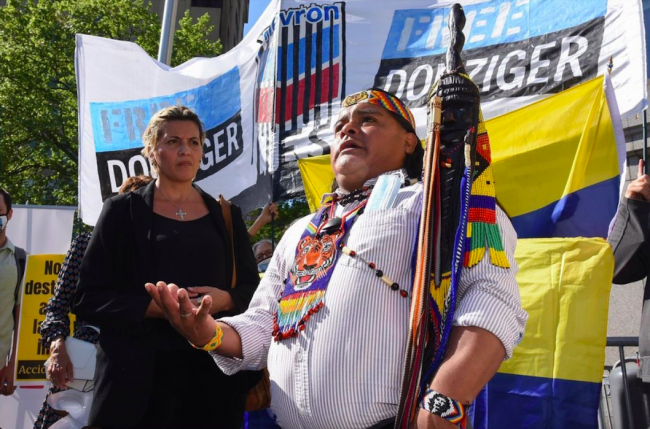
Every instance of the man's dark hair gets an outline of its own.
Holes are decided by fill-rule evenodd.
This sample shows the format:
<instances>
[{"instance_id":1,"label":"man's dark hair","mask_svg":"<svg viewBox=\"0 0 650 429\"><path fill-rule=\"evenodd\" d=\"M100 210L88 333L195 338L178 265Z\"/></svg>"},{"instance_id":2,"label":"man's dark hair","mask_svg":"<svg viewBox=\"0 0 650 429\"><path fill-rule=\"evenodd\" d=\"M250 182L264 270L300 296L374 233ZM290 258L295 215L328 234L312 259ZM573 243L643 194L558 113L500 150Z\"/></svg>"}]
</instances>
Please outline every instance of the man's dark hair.
<instances>
[{"instance_id":1,"label":"man's dark hair","mask_svg":"<svg viewBox=\"0 0 650 429\"><path fill-rule=\"evenodd\" d=\"M408 176L411 178L415 178L420 179L422 174L423 168L424 149L419 139L413 152L413 153L407 155L404 162L404 167L407 171Z\"/></svg>"},{"instance_id":2,"label":"man's dark hair","mask_svg":"<svg viewBox=\"0 0 650 429\"><path fill-rule=\"evenodd\" d=\"M403 167L407 170L408 177L413 178L421 178L423 167L424 149L416 132L408 121L402 116L388 110L388 111L406 131L415 135L418 140L414 151L406 156ZM398 98L393 94L381 88L373 87L371 91L377 91L389 94L393 97ZM408 109L408 105L404 107Z\"/></svg>"},{"instance_id":3,"label":"man's dark hair","mask_svg":"<svg viewBox=\"0 0 650 429\"><path fill-rule=\"evenodd\" d=\"M0 188L0 196L1 194L3 198L6 206L7 206L7 212L9 212L12 208L12 200L11 196L4 188Z\"/></svg>"}]
</instances>

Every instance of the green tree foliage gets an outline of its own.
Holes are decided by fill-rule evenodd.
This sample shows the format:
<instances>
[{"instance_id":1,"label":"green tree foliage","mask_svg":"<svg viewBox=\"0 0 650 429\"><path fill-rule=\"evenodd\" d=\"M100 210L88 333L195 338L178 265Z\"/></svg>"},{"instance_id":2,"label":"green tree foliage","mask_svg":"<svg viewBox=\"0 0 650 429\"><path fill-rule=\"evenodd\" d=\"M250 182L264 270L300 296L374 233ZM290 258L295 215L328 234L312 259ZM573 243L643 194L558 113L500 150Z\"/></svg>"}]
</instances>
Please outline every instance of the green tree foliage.
<instances>
[{"instance_id":1,"label":"green tree foliage","mask_svg":"<svg viewBox=\"0 0 650 429\"><path fill-rule=\"evenodd\" d=\"M179 27L174 36L174 40L171 63L173 67L196 57L213 57L219 54L222 50L222 45L220 41L212 42L206 37L215 29L209 22L210 17L207 13L200 17L195 23L187 10L179 22Z\"/></svg>"},{"instance_id":2,"label":"green tree foliage","mask_svg":"<svg viewBox=\"0 0 650 429\"><path fill-rule=\"evenodd\" d=\"M77 95L74 61L75 33L86 34L121 40L135 41L154 58L157 54L161 28L159 19L151 10L151 5L140 0L8 0L6 6L0 8L0 184L10 190L16 203L63 205L77 205L78 144ZM177 27L172 55L172 67L197 56L212 57L221 53L221 42L211 42L206 38L213 30L207 14L194 23L187 12Z\"/></svg>"},{"instance_id":3,"label":"green tree foliage","mask_svg":"<svg viewBox=\"0 0 650 429\"><path fill-rule=\"evenodd\" d=\"M251 245L262 239L266 238L271 239L272 235L276 245L284 233L293 222L309 214L309 208L305 198L299 198L291 200L277 202L279 215L278 219L274 220L273 225L268 224L261 229L258 234L251 239ZM252 225L261 212L261 209L257 209L248 214L245 218L247 229Z\"/></svg>"}]
</instances>

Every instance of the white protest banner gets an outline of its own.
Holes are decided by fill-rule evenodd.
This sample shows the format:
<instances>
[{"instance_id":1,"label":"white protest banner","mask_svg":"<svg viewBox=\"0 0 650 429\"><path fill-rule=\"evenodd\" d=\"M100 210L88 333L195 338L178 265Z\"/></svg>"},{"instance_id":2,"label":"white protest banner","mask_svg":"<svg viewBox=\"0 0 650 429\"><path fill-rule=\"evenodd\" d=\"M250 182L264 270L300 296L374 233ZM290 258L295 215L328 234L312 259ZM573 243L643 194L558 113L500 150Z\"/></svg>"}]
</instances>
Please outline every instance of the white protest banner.
<instances>
[{"instance_id":1,"label":"white protest banner","mask_svg":"<svg viewBox=\"0 0 650 429\"><path fill-rule=\"evenodd\" d=\"M79 35L77 49L81 157L80 180L81 208L84 222L93 224L99 213L102 200L115 193L125 176L149 171L149 163L140 156L140 137L151 114L164 105L183 103L196 110L209 132L197 181L207 192L233 197L245 212L269 199L272 173L274 199L297 196L303 192L296 159L328 153L332 134L331 127L342 99L349 94L374 86L389 90L404 100L414 112L421 139L426 134L426 93L444 69L444 58L448 44L447 17L452 1L420 0L368 0L307 2L292 0L274 0L242 43L226 54L213 59L195 59L172 70L158 63L133 44ZM609 59L613 59L612 81L622 117L637 113L646 106L646 65L641 0L475 0L463 2L466 18L463 58L468 72L481 91L483 113L487 119L518 108L608 72Z\"/></svg>"},{"instance_id":2,"label":"white protest banner","mask_svg":"<svg viewBox=\"0 0 650 429\"><path fill-rule=\"evenodd\" d=\"M17 205L12 205L13 213L12 219L8 224L8 235L14 244L24 249L31 255L43 254L64 254L68 251L72 238L74 216L76 208L67 206L51 206Z\"/></svg>"}]
</instances>

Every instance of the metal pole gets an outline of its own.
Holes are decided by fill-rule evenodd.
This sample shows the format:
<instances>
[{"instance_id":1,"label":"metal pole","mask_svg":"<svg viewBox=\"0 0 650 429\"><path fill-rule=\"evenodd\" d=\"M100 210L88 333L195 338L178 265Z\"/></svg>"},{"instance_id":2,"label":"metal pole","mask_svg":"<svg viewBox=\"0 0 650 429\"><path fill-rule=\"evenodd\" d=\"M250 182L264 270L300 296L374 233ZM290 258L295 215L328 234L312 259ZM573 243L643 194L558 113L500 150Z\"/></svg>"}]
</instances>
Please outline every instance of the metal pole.
<instances>
[{"instance_id":1,"label":"metal pole","mask_svg":"<svg viewBox=\"0 0 650 429\"><path fill-rule=\"evenodd\" d=\"M619 345L619 350L621 366L624 391L624 395L627 414L628 429L634 429L634 420L632 412L632 408L630 394L627 377L626 363L624 351L624 347Z\"/></svg>"},{"instance_id":2,"label":"metal pole","mask_svg":"<svg viewBox=\"0 0 650 429\"><path fill-rule=\"evenodd\" d=\"M275 222L275 217L273 213L271 213L271 239L272 249L275 249L275 230L274 226Z\"/></svg>"},{"instance_id":3,"label":"metal pole","mask_svg":"<svg viewBox=\"0 0 650 429\"><path fill-rule=\"evenodd\" d=\"M643 146L642 157L644 162L644 166L643 173L647 174L648 169L647 164L647 109L643 111L643 125L642 129L643 133Z\"/></svg>"},{"instance_id":4,"label":"metal pole","mask_svg":"<svg viewBox=\"0 0 650 429\"><path fill-rule=\"evenodd\" d=\"M158 61L170 65L176 19L177 12L178 0L165 0L160 42L158 54Z\"/></svg>"}]
</instances>

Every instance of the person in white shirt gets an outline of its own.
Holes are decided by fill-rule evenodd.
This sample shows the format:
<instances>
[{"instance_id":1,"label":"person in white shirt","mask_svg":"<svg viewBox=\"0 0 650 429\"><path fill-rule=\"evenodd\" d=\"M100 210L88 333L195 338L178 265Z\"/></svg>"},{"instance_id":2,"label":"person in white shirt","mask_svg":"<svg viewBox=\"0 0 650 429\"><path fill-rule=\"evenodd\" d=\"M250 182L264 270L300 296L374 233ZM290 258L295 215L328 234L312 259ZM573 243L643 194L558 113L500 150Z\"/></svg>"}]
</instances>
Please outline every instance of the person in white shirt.
<instances>
[{"instance_id":1,"label":"person in white shirt","mask_svg":"<svg viewBox=\"0 0 650 429\"><path fill-rule=\"evenodd\" d=\"M5 190L0 187L0 394L7 396L13 394L16 388L14 384L14 376L16 361L16 350L17 334L12 336L17 325L20 308L19 298L21 281L24 273L26 255L24 250L14 245L7 236L7 223L11 220L13 213L11 195Z\"/></svg>"},{"instance_id":2,"label":"person in white shirt","mask_svg":"<svg viewBox=\"0 0 650 429\"><path fill-rule=\"evenodd\" d=\"M418 223L422 207L422 184L411 180L422 172L422 150L410 111L398 98L379 90L368 90L361 97L349 96L334 127L335 139L331 148L331 163L339 189L319 212L296 222L281 239L263 279L245 313L216 321L208 315L209 301L193 307L186 292L162 282L145 286L175 328L193 344L210 352L223 372L230 374L246 369L269 368L272 390L272 408L282 428L392 428L398 411L409 323L410 292L413 275L413 254L418 236ZM521 339L527 317L521 307L513 255L517 237L506 215L497 209L497 219L510 269L498 267L485 260L462 272L447 355L433 379L430 388L461 404L471 402ZM449 420L420 408L416 417L417 428L455 428ZM373 187L378 181L398 183L391 198L373 198ZM370 102L375 98L387 99L388 104ZM390 110L385 105L398 106Z\"/></svg>"}]
</instances>

